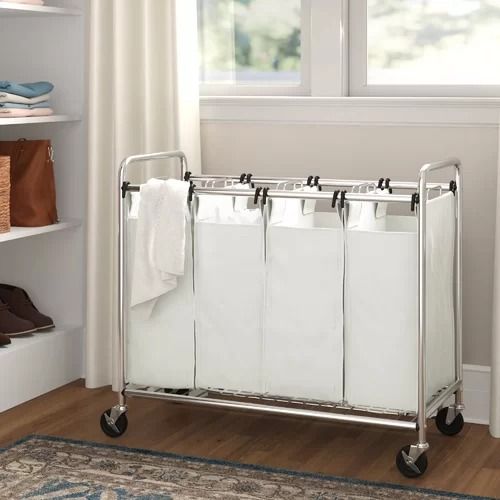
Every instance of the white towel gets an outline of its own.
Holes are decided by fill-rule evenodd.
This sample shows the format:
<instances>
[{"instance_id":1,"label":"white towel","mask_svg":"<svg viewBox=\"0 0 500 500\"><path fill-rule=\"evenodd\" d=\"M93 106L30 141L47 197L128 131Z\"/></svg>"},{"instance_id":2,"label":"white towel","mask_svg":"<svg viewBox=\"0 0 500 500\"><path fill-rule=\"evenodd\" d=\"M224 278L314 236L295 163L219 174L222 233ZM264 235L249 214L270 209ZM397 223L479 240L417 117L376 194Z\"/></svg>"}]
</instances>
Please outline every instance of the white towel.
<instances>
[{"instance_id":1,"label":"white towel","mask_svg":"<svg viewBox=\"0 0 500 500\"><path fill-rule=\"evenodd\" d=\"M157 298L177 287L177 277L184 275L186 218L187 214L187 199L189 187L189 183L172 179L167 180L151 179L148 183L141 186L141 197L139 207L131 295L131 307L141 303L150 302L149 313L153 309Z\"/></svg>"},{"instance_id":2,"label":"white towel","mask_svg":"<svg viewBox=\"0 0 500 500\"><path fill-rule=\"evenodd\" d=\"M4 91L0 91L0 103L6 103L29 104L36 104L50 100L51 93L46 94L36 97L32 98L28 98L9 93Z\"/></svg>"}]
</instances>

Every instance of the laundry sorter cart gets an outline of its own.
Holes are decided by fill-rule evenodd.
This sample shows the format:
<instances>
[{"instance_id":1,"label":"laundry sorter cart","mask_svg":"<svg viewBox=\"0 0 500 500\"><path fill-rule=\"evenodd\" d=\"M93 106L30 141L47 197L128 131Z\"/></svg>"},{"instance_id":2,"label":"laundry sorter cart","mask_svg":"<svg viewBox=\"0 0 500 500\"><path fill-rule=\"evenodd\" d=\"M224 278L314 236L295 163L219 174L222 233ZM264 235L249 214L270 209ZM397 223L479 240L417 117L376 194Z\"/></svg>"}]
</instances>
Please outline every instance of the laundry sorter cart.
<instances>
[{"instance_id":1,"label":"laundry sorter cart","mask_svg":"<svg viewBox=\"0 0 500 500\"><path fill-rule=\"evenodd\" d=\"M453 159L428 164L420 169L417 182L321 179L317 177L293 178L191 175L182 151L128 157L121 163L119 183L119 326L117 357L120 383L118 404L102 414L100 427L110 437L122 436L127 427L127 397L142 397L235 410L255 411L282 416L300 416L338 422L418 431L418 440L397 452L396 463L402 475L418 477L427 469L427 419L434 417L440 432L452 436L463 429L462 306L461 281L462 185L460 160ZM177 159L180 163L180 180L190 182L186 219L185 273L176 289L159 298L150 317L129 306L129 274L136 222L130 211L131 198L141 187L127 181L130 166L158 160ZM430 181L430 174L451 170L453 179L445 183Z\"/></svg>"}]
</instances>

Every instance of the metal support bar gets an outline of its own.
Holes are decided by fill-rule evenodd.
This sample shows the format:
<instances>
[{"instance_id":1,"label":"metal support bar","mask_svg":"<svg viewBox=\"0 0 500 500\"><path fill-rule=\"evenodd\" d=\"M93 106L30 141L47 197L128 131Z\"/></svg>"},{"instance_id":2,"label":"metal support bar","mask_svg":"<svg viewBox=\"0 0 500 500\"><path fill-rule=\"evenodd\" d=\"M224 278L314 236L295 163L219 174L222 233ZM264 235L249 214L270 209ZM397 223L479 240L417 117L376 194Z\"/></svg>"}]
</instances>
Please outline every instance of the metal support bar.
<instances>
[{"instance_id":1,"label":"metal support bar","mask_svg":"<svg viewBox=\"0 0 500 500\"><path fill-rule=\"evenodd\" d=\"M457 212L456 217L456 247L455 270L455 357L456 364L455 368L457 380L462 381L462 383L455 393L455 408L460 411L464 410L463 390L463 361L462 346L463 342L462 337L462 283L463 279L462 270L462 262L463 254L462 245L463 223L463 216L462 211L463 205L463 197L462 168L460 162L456 159L455 164L456 173L455 180L455 192Z\"/></svg>"},{"instance_id":2,"label":"metal support bar","mask_svg":"<svg viewBox=\"0 0 500 500\"><path fill-rule=\"evenodd\" d=\"M333 194L329 192L304 192L300 191L272 190L267 192L267 198L276 199L301 199L324 200L331 200ZM345 193L345 201L361 201L401 203L406 203L411 204L412 200L411 195L398 195L394 194L390 195L377 194L376 196L362 193ZM194 195L221 196L249 197L253 195L255 191L239 189L234 189L194 188ZM125 187L127 191L134 191L136 192L140 190L140 186L131 184Z\"/></svg>"},{"instance_id":3,"label":"metal support bar","mask_svg":"<svg viewBox=\"0 0 500 500\"><path fill-rule=\"evenodd\" d=\"M329 181L331 182L321 180L320 182L321 186L354 188L360 185L368 185L374 183L374 181ZM289 183L300 182L296 180L283 179L278 180L278 179L272 181L261 179L251 180L257 184L265 184L274 185L278 187L284 184L285 182ZM233 180L232 178L220 177L222 178L212 177L207 177L191 176L189 180L196 183L201 181L208 182L215 182L225 180ZM417 190L417 183L404 183L406 182L397 183L391 182L391 189ZM426 189L434 189L444 191L449 191L449 184L428 184ZM140 189L140 185L134 184L130 184L124 188L128 191L138 192Z\"/></svg>"},{"instance_id":4,"label":"metal support bar","mask_svg":"<svg viewBox=\"0 0 500 500\"><path fill-rule=\"evenodd\" d=\"M379 180L357 180L331 179L321 178L319 182L322 186L345 187L353 187L361 185L377 184ZM307 183L307 178L297 177L284 178L276 177L270 177L252 176L252 182L259 184L280 184L284 181L295 183ZM240 176L214 175L203 175L199 176L191 176L189 180L198 181L223 180L233 181L237 183L240 182ZM395 182L390 180L390 188L394 189L411 190L415 190L419 187L417 182ZM427 189L436 189L449 190L449 183L428 183Z\"/></svg>"},{"instance_id":5,"label":"metal support bar","mask_svg":"<svg viewBox=\"0 0 500 500\"><path fill-rule=\"evenodd\" d=\"M416 422L368 416L363 416L328 412L275 406L211 398L202 398L190 396L174 394L150 392L146 390L136 389L125 389L126 395L158 399L181 403L184 402L201 406L221 408L236 410L255 411L270 414L285 416L299 416L338 422L360 424L365 424L409 430L416 430Z\"/></svg>"},{"instance_id":6,"label":"metal support bar","mask_svg":"<svg viewBox=\"0 0 500 500\"><path fill-rule=\"evenodd\" d=\"M427 424L426 409L426 216L427 200L426 179L425 174L421 172L419 180L419 204L417 209L418 221L418 227L417 231L418 237L418 312L418 376L418 391L417 412L418 434L418 442L417 447L423 449L428 446L426 439L426 428ZM411 457L416 460L419 457Z\"/></svg>"},{"instance_id":7,"label":"metal support bar","mask_svg":"<svg viewBox=\"0 0 500 500\"><path fill-rule=\"evenodd\" d=\"M332 200L332 193L319 191L313 192L271 190L267 192L267 197L273 199L301 199L324 200ZM411 203L411 195L387 195L377 194L376 196L362 193L346 193L344 197L345 201L361 201L382 202ZM197 188L193 191L195 195L221 196L229 196L248 197L254 193L253 191L238 189L223 189L201 188Z\"/></svg>"}]
</instances>

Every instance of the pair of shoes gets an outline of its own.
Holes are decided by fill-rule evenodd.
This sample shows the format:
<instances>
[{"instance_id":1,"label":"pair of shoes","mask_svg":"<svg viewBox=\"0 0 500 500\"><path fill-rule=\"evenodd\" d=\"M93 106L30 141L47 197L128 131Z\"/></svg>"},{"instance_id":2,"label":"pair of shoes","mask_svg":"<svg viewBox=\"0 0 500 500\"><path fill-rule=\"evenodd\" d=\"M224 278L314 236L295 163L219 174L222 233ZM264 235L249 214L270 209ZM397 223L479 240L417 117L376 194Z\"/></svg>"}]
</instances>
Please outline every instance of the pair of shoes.
<instances>
[{"instance_id":1,"label":"pair of shoes","mask_svg":"<svg viewBox=\"0 0 500 500\"><path fill-rule=\"evenodd\" d=\"M21 288L10 285L0 284L0 333L10 337L34 332L54 327L53 320L49 317L40 313L31 300L27 293Z\"/></svg>"},{"instance_id":2,"label":"pair of shoes","mask_svg":"<svg viewBox=\"0 0 500 500\"><path fill-rule=\"evenodd\" d=\"M0 334L0 347L3 347L7 345L11 344L11 340L9 336L4 334Z\"/></svg>"}]
</instances>

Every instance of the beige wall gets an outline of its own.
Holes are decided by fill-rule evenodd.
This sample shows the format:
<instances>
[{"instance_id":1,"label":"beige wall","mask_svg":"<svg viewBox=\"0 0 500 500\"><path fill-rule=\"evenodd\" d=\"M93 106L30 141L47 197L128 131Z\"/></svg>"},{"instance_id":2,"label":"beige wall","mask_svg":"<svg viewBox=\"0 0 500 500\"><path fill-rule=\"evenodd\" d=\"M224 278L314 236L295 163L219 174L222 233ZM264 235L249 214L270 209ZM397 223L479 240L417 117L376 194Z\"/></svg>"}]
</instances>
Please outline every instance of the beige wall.
<instances>
[{"instance_id":1,"label":"beige wall","mask_svg":"<svg viewBox=\"0 0 500 500\"><path fill-rule=\"evenodd\" d=\"M233 173L250 172L254 174L304 176L312 174L333 178L372 178L387 177L400 180L416 180L417 171L424 163L452 156L460 157L464 168L464 363L490 365L490 351L493 260L495 221L497 165L498 157L498 133L496 128L464 127L390 126L345 126L329 125L204 122L202 126L202 151L204 173Z\"/></svg>"}]
</instances>

